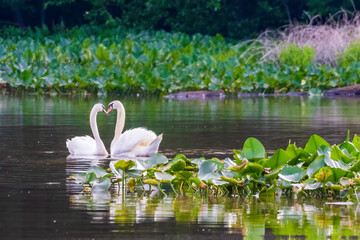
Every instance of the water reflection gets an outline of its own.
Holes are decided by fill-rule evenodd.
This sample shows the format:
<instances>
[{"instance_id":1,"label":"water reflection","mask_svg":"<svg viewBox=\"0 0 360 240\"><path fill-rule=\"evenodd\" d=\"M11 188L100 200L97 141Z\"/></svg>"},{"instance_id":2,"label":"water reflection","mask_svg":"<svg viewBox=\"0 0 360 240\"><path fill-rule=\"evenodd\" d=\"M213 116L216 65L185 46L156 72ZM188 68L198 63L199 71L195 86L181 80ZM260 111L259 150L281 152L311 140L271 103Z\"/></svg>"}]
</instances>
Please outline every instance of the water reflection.
<instances>
[{"instance_id":1,"label":"water reflection","mask_svg":"<svg viewBox=\"0 0 360 240\"><path fill-rule=\"evenodd\" d=\"M211 231L215 229L221 229L227 234L240 236L246 239L280 239L284 237L292 239L346 239L350 237L354 238L360 234L359 217L359 206L329 205L324 202L296 202L286 199L275 201L267 199L244 199L221 197L223 198L185 197L176 197L170 196L166 197L156 196L133 195L123 196L106 194L101 196L97 195L73 194L70 198L70 208L80 210L86 210L94 223L107 223L114 224L114 230L133 232L135 227L144 223L157 223L163 227L162 232L175 223L196 225L205 231ZM133 227L127 228L121 228L129 225Z\"/></svg>"},{"instance_id":2,"label":"water reflection","mask_svg":"<svg viewBox=\"0 0 360 240\"><path fill-rule=\"evenodd\" d=\"M110 159L67 159L68 153L65 142L68 138L90 134L89 115L91 107L97 102L108 103L115 98L30 96L15 97L0 95L0 102L0 226L1 238L6 239L70 238L77 239L102 238L143 239L287 239L287 235L294 239L323 239L359 236L358 206L329 205L322 202L295 202L283 199L273 200L189 197L185 198L160 197L155 194L130 195L125 198L111 193L103 195L85 195L81 193L83 188L69 179L70 174L84 171L94 164L107 169ZM199 156L224 158L232 156L232 149L241 147L247 137L256 137L263 143L268 153L280 147L286 147L290 139L300 147L304 146L311 134L316 133L328 140L330 144L344 141L348 128L352 134L359 133L358 114L360 107L360 98L344 99L274 97L196 101L181 101L156 98L139 98L115 97L123 101L127 111L126 129L145 126L159 134L164 132L164 138L159 151L170 158L181 152L191 159ZM114 133L115 114L98 116L99 132L108 149Z\"/></svg>"}]
</instances>

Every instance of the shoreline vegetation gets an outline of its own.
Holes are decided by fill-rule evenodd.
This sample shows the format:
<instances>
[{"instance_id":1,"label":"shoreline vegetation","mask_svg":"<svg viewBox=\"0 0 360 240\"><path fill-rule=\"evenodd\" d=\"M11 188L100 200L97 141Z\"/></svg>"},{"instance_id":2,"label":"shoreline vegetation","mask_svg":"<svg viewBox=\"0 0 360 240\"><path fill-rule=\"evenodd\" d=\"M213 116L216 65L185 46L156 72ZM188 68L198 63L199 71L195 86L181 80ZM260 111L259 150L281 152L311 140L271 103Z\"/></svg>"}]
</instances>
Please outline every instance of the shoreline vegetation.
<instances>
[{"instance_id":1,"label":"shoreline vegetation","mask_svg":"<svg viewBox=\"0 0 360 240\"><path fill-rule=\"evenodd\" d=\"M24 30L13 27L2 28L0 40L0 83L2 93L21 93L26 92L44 94L96 94L103 95L115 93L136 93L158 95L166 95L180 92L195 91L223 91L225 95L264 95L268 94L311 95L320 95L331 89L359 84L360 64L360 23L358 14L350 17L343 13L342 17L319 25L314 17L308 24L286 26L275 31L266 31L256 39L241 42L225 38L219 34L212 36L197 34L191 35L161 31L137 31L119 26L112 29L86 25L69 29L56 33L51 33L46 27Z\"/></svg>"}]
</instances>

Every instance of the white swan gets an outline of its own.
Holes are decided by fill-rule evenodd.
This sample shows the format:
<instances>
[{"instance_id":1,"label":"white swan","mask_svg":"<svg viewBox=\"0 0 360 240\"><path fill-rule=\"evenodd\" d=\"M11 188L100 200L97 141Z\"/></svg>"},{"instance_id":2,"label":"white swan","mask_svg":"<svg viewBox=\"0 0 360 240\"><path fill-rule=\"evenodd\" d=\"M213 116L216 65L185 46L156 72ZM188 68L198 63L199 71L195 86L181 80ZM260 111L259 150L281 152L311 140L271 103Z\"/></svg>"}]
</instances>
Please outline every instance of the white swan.
<instances>
[{"instance_id":1,"label":"white swan","mask_svg":"<svg viewBox=\"0 0 360 240\"><path fill-rule=\"evenodd\" d=\"M98 129L96 120L97 116L97 113L101 111L107 114L105 107L99 103L94 105L91 111L90 116L90 125L92 133L94 137L86 136L78 136L71 139L71 140L67 139L66 145L71 155L80 156L95 156L93 155L102 156L107 156L108 153L100 137Z\"/></svg>"},{"instance_id":2,"label":"white swan","mask_svg":"<svg viewBox=\"0 0 360 240\"><path fill-rule=\"evenodd\" d=\"M122 133L125 123L125 109L123 105L120 101L116 100L108 105L107 114L113 109L117 109L117 118L114 137L111 143L110 150L112 157L122 156L133 157L145 157L150 156L157 153L160 143L162 140L162 133L158 136L152 131L141 127L128 130Z\"/></svg>"}]
</instances>

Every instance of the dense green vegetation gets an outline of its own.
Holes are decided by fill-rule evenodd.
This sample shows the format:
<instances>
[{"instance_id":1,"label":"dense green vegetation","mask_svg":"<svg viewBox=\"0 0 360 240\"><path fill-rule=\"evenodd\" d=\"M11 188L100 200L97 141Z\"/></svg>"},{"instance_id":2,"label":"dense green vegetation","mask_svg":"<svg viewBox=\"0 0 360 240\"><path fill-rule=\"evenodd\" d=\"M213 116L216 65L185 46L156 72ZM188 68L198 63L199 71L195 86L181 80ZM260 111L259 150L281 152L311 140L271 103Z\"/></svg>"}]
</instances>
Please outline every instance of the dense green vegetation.
<instances>
[{"instance_id":1,"label":"dense green vegetation","mask_svg":"<svg viewBox=\"0 0 360 240\"><path fill-rule=\"evenodd\" d=\"M1 83L14 88L25 88L29 91L59 93L77 91L82 91L106 93L116 91L164 93L188 90L215 90L222 89L229 92L253 92L264 93L298 91L324 90L333 87L358 83L360 68L358 58L359 42L353 42L350 46L351 51L344 51L344 57L338 56L341 60L338 65L333 66L314 61L314 49L310 47L299 47L290 44L282 47L277 59L259 61L265 53L256 53L261 43L255 42L251 44L227 41L219 34L213 37L197 34L191 36L181 33L169 33L162 31L142 31L128 30L122 27L107 29L96 27L85 26L52 35L46 28L25 32L14 28L4 29L1 34L0 43L0 73Z\"/></svg>"},{"instance_id":2,"label":"dense green vegetation","mask_svg":"<svg viewBox=\"0 0 360 240\"><path fill-rule=\"evenodd\" d=\"M308 16L314 16L320 14L323 22L330 16L342 9L353 12L359 9L359 3L355 1L343 0L325 0L321 1L313 0L237 0L177 0L173 1L153 0L138 0L134 1L118 0L14 0L0 0L0 26L12 24L21 28L46 26L53 31L57 31L62 27L80 26L85 24L113 26L121 25L129 28L161 30L191 34L198 33L212 35L221 34L226 37L241 39L248 39L256 36L266 29L275 28L298 21L308 20Z\"/></svg>"},{"instance_id":3,"label":"dense green vegetation","mask_svg":"<svg viewBox=\"0 0 360 240\"><path fill-rule=\"evenodd\" d=\"M175 194L188 195L196 194L227 195L244 197L251 195L257 195L272 196L281 194L288 195L296 194L298 198L340 198L359 201L357 193L360 186L360 137L355 135L351 142L348 135L346 139L342 144L332 146L318 135L312 135L304 148L298 147L290 142L286 150L278 148L272 156L268 157L264 147L256 138L249 138L245 141L242 150L234 150L234 161L228 158L221 160L215 158L208 160L203 158L189 159L182 154L177 155L170 163L167 158L160 154L156 154L146 160L120 160L111 162L109 172L97 166L92 166L84 173L74 174L70 177L84 186L86 191L100 192L109 190L113 184L122 182L123 195L126 187L132 192L139 186L146 184L157 187L164 194L163 190L164 185L169 185ZM120 183L117 190L120 191Z\"/></svg>"}]
</instances>

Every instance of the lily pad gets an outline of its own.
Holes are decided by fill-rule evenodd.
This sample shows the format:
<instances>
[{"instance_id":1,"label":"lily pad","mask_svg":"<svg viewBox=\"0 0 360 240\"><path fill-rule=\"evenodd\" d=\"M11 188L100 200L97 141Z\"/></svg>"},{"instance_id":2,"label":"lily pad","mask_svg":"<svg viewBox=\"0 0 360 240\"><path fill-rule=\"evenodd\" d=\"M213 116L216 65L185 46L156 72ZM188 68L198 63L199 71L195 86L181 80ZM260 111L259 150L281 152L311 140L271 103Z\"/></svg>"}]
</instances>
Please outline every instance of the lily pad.
<instances>
[{"instance_id":1,"label":"lily pad","mask_svg":"<svg viewBox=\"0 0 360 240\"><path fill-rule=\"evenodd\" d=\"M325 166L324 156L320 156L312 162L308 167L306 173L310 179L312 177L314 173L320 169Z\"/></svg>"},{"instance_id":2,"label":"lily pad","mask_svg":"<svg viewBox=\"0 0 360 240\"><path fill-rule=\"evenodd\" d=\"M169 174L160 172L155 172L155 174L154 174L157 180L164 182L171 182L175 177Z\"/></svg>"},{"instance_id":3,"label":"lily pad","mask_svg":"<svg viewBox=\"0 0 360 240\"><path fill-rule=\"evenodd\" d=\"M157 153L153 155L147 160L145 162L146 169L148 169L154 167L158 165L167 163L168 161L167 157L166 157L163 155L159 153Z\"/></svg>"},{"instance_id":4,"label":"lily pad","mask_svg":"<svg viewBox=\"0 0 360 240\"><path fill-rule=\"evenodd\" d=\"M176 172L182 171L186 166L186 164L184 160L178 160L174 162L171 165L171 171Z\"/></svg>"},{"instance_id":5,"label":"lily pad","mask_svg":"<svg viewBox=\"0 0 360 240\"><path fill-rule=\"evenodd\" d=\"M114 165L114 167L115 167L124 171L127 171L136 165L134 161L130 160L121 160L117 161Z\"/></svg>"},{"instance_id":6,"label":"lily pad","mask_svg":"<svg viewBox=\"0 0 360 240\"><path fill-rule=\"evenodd\" d=\"M107 173L108 175L108 172L102 168L97 166L91 166L87 171L87 173L89 173L93 172L95 174L97 178L100 178L106 175Z\"/></svg>"},{"instance_id":7,"label":"lily pad","mask_svg":"<svg viewBox=\"0 0 360 240\"><path fill-rule=\"evenodd\" d=\"M264 163L264 167L269 167L267 168L275 169L281 166L286 163L286 162L290 160L290 158L287 153L287 152L282 149L278 149L271 158Z\"/></svg>"},{"instance_id":8,"label":"lily pad","mask_svg":"<svg viewBox=\"0 0 360 240\"><path fill-rule=\"evenodd\" d=\"M257 139L252 137L248 138L247 138L243 146L242 152L241 153L242 157L244 157L248 159L248 160L252 160L261 159L266 157L266 154L265 149L261 142Z\"/></svg>"},{"instance_id":9,"label":"lily pad","mask_svg":"<svg viewBox=\"0 0 360 240\"><path fill-rule=\"evenodd\" d=\"M305 171L301 168L296 166L292 166L286 165L284 167L279 174L279 177L286 181L291 182L299 182L305 175Z\"/></svg>"},{"instance_id":10,"label":"lily pad","mask_svg":"<svg viewBox=\"0 0 360 240\"><path fill-rule=\"evenodd\" d=\"M92 192L96 193L103 192L108 192L109 189L111 185L111 182L109 178L102 178L94 182L92 188Z\"/></svg>"},{"instance_id":11,"label":"lily pad","mask_svg":"<svg viewBox=\"0 0 360 240\"><path fill-rule=\"evenodd\" d=\"M315 134L311 136L306 145L304 150L309 153L312 154L316 153L319 147L323 145L330 147L331 147L329 143L327 142L321 137Z\"/></svg>"}]
</instances>

